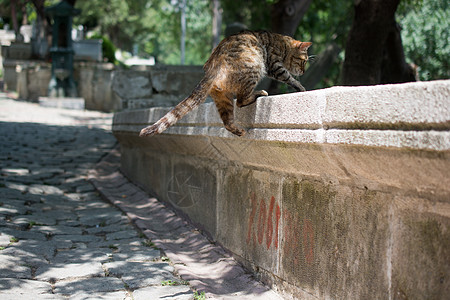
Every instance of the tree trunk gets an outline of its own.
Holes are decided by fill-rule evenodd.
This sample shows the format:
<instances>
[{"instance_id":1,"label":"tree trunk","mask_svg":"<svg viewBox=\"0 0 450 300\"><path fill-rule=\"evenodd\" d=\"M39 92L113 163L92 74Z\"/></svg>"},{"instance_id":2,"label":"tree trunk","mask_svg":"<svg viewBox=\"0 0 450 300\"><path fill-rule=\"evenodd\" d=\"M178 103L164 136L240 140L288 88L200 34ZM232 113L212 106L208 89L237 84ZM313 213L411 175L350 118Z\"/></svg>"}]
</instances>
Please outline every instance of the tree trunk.
<instances>
[{"instance_id":1,"label":"tree trunk","mask_svg":"<svg viewBox=\"0 0 450 300\"><path fill-rule=\"evenodd\" d=\"M24 2L20 2L21 7L22 19L22 24L20 25L27 25L28 23L28 16L26 7L26 3Z\"/></svg>"},{"instance_id":2,"label":"tree trunk","mask_svg":"<svg viewBox=\"0 0 450 300\"><path fill-rule=\"evenodd\" d=\"M380 83L401 83L406 82L417 81L418 77L417 70L412 66L406 63L401 39L400 30L398 24L393 24L392 28L387 37L381 69L381 76Z\"/></svg>"},{"instance_id":3,"label":"tree trunk","mask_svg":"<svg viewBox=\"0 0 450 300\"><path fill-rule=\"evenodd\" d=\"M44 7L45 0L31 0L35 8L37 16L36 21L34 28L35 32L33 34L32 45L33 57L40 59L48 59L48 49L51 44L51 29L50 20L45 16Z\"/></svg>"},{"instance_id":4,"label":"tree trunk","mask_svg":"<svg viewBox=\"0 0 450 300\"><path fill-rule=\"evenodd\" d=\"M403 50L399 34L396 30L395 13L400 0L355 0L355 13L353 23L347 40L346 53L343 69L342 83L345 85L371 85L378 84L384 81L395 82L405 82L407 77L398 74L408 73L405 69L406 63L404 59ZM382 67L384 63L386 67Z\"/></svg>"},{"instance_id":5,"label":"tree trunk","mask_svg":"<svg viewBox=\"0 0 450 300\"><path fill-rule=\"evenodd\" d=\"M16 41L20 41L21 40L20 35L20 29L18 24L17 13L17 4L18 4L17 0L11 0L11 4L10 2L11 8L11 16L13 25L13 29L15 33L15 39Z\"/></svg>"},{"instance_id":6,"label":"tree trunk","mask_svg":"<svg viewBox=\"0 0 450 300\"><path fill-rule=\"evenodd\" d=\"M312 0L280 0L272 5L271 17L272 21L272 31L276 33L285 34L283 35L293 36L302 18L311 4Z\"/></svg>"},{"instance_id":7,"label":"tree trunk","mask_svg":"<svg viewBox=\"0 0 450 300\"><path fill-rule=\"evenodd\" d=\"M213 0L213 10L212 31L212 37L213 35L212 44L212 49L213 49L219 44L220 40L222 21L222 9L219 0Z\"/></svg>"}]
</instances>

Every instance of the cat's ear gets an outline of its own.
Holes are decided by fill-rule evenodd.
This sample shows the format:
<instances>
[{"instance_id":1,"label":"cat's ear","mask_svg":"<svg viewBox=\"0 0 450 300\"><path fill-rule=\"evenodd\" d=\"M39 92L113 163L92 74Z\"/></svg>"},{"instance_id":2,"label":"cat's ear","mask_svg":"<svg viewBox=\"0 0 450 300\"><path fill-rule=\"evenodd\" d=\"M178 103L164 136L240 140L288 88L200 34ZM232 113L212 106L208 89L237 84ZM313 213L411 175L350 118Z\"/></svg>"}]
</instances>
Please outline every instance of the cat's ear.
<instances>
[{"instance_id":1,"label":"cat's ear","mask_svg":"<svg viewBox=\"0 0 450 300\"><path fill-rule=\"evenodd\" d=\"M302 43L301 41L293 40L291 42L291 46L294 48L300 48Z\"/></svg>"},{"instance_id":2,"label":"cat's ear","mask_svg":"<svg viewBox=\"0 0 450 300\"><path fill-rule=\"evenodd\" d=\"M312 44L311 42L302 42L299 47L302 51L306 51Z\"/></svg>"}]
</instances>

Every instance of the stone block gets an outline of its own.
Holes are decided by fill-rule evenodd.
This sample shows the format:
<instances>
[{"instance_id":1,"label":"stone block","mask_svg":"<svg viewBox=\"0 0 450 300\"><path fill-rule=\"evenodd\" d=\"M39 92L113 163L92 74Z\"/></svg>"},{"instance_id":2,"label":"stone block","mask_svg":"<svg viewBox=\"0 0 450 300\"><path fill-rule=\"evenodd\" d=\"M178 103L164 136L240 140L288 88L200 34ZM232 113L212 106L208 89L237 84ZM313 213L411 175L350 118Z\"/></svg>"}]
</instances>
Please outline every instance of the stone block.
<instances>
[{"instance_id":1,"label":"stone block","mask_svg":"<svg viewBox=\"0 0 450 300\"><path fill-rule=\"evenodd\" d=\"M131 99L127 101L128 104L127 109L139 109L151 107L172 107L176 105L183 100L182 96L169 95L161 94L153 94L151 98L143 99Z\"/></svg>"},{"instance_id":2,"label":"stone block","mask_svg":"<svg viewBox=\"0 0 450 300\"><path fill-rule=\"evenodd\" d=\"M37 294L49 294L48 297L52 292L52 287L50 283L40 281L24 279L4 278L0 278L0 286L2 287L2 291L0 291L0 295L2 295L4 291L8 293L16 296L15 298L9 298L12 299L17 299L17 296L18 295L27 293L36 295Z\"/></svg>"},{"instance_id":3,"label":"stone block","mask_svg":"<svg viewBox=\"0 0 450 300\"><path fill-rule=\"evenodd\" d=\"M77 84L77 89L79 96L90 101L93 97L93 88L92 83L95 82L95 66L88 64L81 64L76 68L74 68L74 77Z\"/></svg>"},{"instance_id":4,"label":"stone block","mask_svg":"<svg viewBox=\"0 0 450 300\"><path fill-rule=\"evenodd\" d=\"M421 82L398 85L383 85L364 87L335 87L328 89L325 97L326 105L323 116L323 124L330 127L340 127L350 124L351 127L385 129L391 128L412 129L424 129L445 127L450 117L450 108L446 104L450 96L450 91L447 81L436 81L434 82ZM320 92L312 92L312 94L324 94Z\"/></svg>"},{"instance_id":5,"label":"stone block","mask_svg":"<svg viewBox=\"0 0 450 300\"><path fill-rule=\"evenodd\" d=\"M388 258L389 281L391 294L395 297L402 298L413 296L417 298L438 299L445 299L450 291L450 283L447 276L450 265L449 259L450 255L450 236L448 216L445 212L444 204L436 204L441 208L431 212L422 212L412 211L405 207L395 211L390 216L390 225L397 228L392 233L389 240L389 247L387 252ZM413 199L406 197L399 201L415 202L419 199Z\"/></svg>"},{"instance_id":6,"label":"stone block","mask_svg":"<svg viewBox=\"0 0 450 300\"><path fill-rule=\"evenodd\" d=\"M4 89L7 91L16 91L17 89L17 77L16 66L17 62L16 60L4 59L3 62L3 70L4 74L3 75L4 85ZM3 45L2 48L3 50Z\"/></svg>"},{"instance_id":7,"label":"stone block","mask_svg":"<svg viewBox=\"0 0 450 300\"><path fill-rule=\"evenodd\" d=\"M118 260L124 260L130 262L153 262L159 259L160 257L160 250L152 249L148 249L148 248L144 250L133 250L127 251L123 249L120 250L120 252L115 252L113 255L113 259L117 261Z\"/></svg>"},{"instance_id":8,"label":"stone block","mask_svg":"<svg viewBox=\"0 0 450 300\"><path fill-rule=\"evenodd\" d=\"M47 64L37 64L29 67L27 71L28 95L26 99L36 101L43 96L47 96L48 92L48 84L51 78L51 67Z\"/></svg>"},{"instance_id":9,"label":"stone block","mask_svg":"<svg viewBox=\"0 0 450 300\"><path fill-rule=\"evenodd\" d=\"M2 270L0 273L0 278L5 278L3 279L12 278L30 279L32 278L31 273L31 268L23 265L17 260L16 260L14 256L4 255L0 255L0 263Z\"/></svg>"},{"instance_id":10,"label":"stone block","mask_svg":"<svg viewBox=\"0 0 450 300\"><path fill-rule=\"evenodd\" d=\"M102 61L102 40L100 39L92 39L88 40L73 41L74 56L74 60L81 60Z\"/></svg>"},{"instance_id":11,"label":"stone block","mask_svg":"<svg viewBox=\"0 0 450 300\"><path fill-rule=\"evenodd\" d=\"M55 283L54 294L72 295L80 293L86 293L91 295L95 293L104 292L110 292L122 290L126 290L124 284L120 279L112 277L103 277L99 278L94 278L82 279L73 281L59 282Z\"/></svg>"},{"instance_id":12,"label":"stone block","mask_svg":"<svg viewBox=\"0 0 450 300\"><path fill-rule=\"evenodd\" d=\"M73 278L86 277L99 277L104 276L104 272L102 266L100 262L89 262L87 263L76 263L61 265L51 265L43 266L39 267L36 271L36 279L41 280L49 281L50 280L60 280Z\"/></svg>"},{"instance_id":13,"label":"stone block","mask_svg":"<svg viewBox=\"0 0 450 300\"><path fill-rule=\"evenodd\" d=\"M170 280L176 281L176 279L172 274L174 268L165 263L145 262L124 262L110 262L103 265L108 273L115 276L120 276L122 280L130 289L134 289L152 285L160 285L163 281Z\"/></svg>"},{"instance_id":14,"label":"stone block","mask_svg":"<svg viewBox=\"0 0 450 300\"><path fill-rule=\"evenodd\" d=\"M120 71L115 71L112 84L113 90L120 98L125 99L132 99L147 98L151 96L153 92L151 77L149 72L132 71L126 70Z\"/></svg>"},{"instance_id":15,"label":"stone block","mask_svg":"<svg viewBox=\"0 0 450 300\"><path fill-rule=\"evenodd\" d=\"M163 66L159 67L154 67L150 69L152 85L155 90L159 93L167 94L172 95L179 95L186 96L191 93L194 88L200 81L203 77L204 73L201 67L185 66Z\"/></svg>"},{"instance_id":16,"label":"stone block","mask_svg":"<svg viewBox=\"0 0 450 300\"><path fill-rule=\"evenodd\" d=\"M77 83L79 96L85 98L86 109L105 111L116 111L122 108L120 100L114 92L112 87L114 74L115 74L114 65L105 63L75 63L75 69L74 76Z\"/></svg>"},{"instance_id":17,"label":"stone block","mask_svg":"<svg viewBox=\"0 0 450 300\"><path fill-rule=\"evenodd\" d=\"M35 232L40 232L45 234L54 235L81 235L83 230L79 227L75 227L62 225L55 225L53 226L35 226L30 229L30 231Z\"/></svg>"},{"instance_id":18,"label":"stone block","mask_svg":"<svg viewBox=\"0 0 450 300\"><path fill-rule=\"evenodd\" d=\"M8 59L27 60L31 58L32 52L32 48L30 43L15 42L11 42L11 44L8 50Z\"/></svg>"},{"instance_id":19,"label":"stone block","mask_svg":"<svg viewBox=\"0 0 450 300\"><path fill-rule=\"evenodd\" d=\"M105 262L110 260L110 255L112 250L108 248L103 249L75 249L63 250L57 251L56 256L49 261L53 264L77 263L96 262Z\"/></svg>"},{"instance_id":20,"label":"stone block","mask_svg":"<svg viewBox=\"0 0 450 300\"><path fill-rule=\"evenodd\" d=\"M135 230L126 230L122 231L119 231L112 233L107 234L105 238L107 239L105 240L116 240L127 239L137 237L137 234Z\"/></svg>"}]
</instances>

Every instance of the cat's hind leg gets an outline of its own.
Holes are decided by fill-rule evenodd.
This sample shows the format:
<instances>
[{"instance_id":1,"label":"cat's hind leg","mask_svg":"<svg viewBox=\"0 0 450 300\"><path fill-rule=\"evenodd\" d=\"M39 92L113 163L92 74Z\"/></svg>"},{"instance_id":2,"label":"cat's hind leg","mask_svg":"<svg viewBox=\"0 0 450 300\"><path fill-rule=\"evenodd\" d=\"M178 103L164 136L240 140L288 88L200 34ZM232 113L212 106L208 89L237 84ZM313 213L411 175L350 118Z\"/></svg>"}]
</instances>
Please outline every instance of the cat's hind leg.
<instances>
[{"instance_id":1,"label":"cat's hind leg","mask_svg":"<svg viewBox=\"0 0 450 300\"><path fill-rule=\"evenodd\" d=\"M244 107L249 105L253 103L257 100L258 97L264 96L268 96L268 93L264 90L257 90L259 91L254 91L249 95L244 96L242 95L238 95L237 98L236 105L239 107Z\"/></svg>"},{"instance_id":2,"label":"cat's hind leg","mask_svg":"<svg viewBox=\"0 0 450 300\"><path fill-rule=\"evenodd\" d=\"M234 110L233 99L232 95L227 93L220 88L215 86L211 89L210 94L214 101L218 110L220 116L223 122L226 129L232 133L236 135L241 136L245 134L244 130L235 125L234 120Z\"/></svg>"}]
</instances>

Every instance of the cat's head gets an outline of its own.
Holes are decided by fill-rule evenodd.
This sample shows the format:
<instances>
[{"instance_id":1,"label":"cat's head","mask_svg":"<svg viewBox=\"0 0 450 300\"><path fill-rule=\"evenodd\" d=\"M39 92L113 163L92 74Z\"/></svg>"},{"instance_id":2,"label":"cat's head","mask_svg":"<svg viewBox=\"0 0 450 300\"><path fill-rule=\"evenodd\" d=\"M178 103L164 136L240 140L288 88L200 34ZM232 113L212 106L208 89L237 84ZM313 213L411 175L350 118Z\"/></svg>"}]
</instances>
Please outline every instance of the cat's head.
<instances>
[{"instance_id":1,"label":"cat's head","mask_svg":"<svg viewBox=\"0 0 450 300\"><path fill-rule=\"evenodd\" d=\"M287 66L286 66L292 74L297 76L301 75L305 72L306 62L308 61L308 57L307 50L313 44L310 42L304 42L293 40L291 43L291 47L290 52L288 57Z\"/></svg>"}]
</instances>

